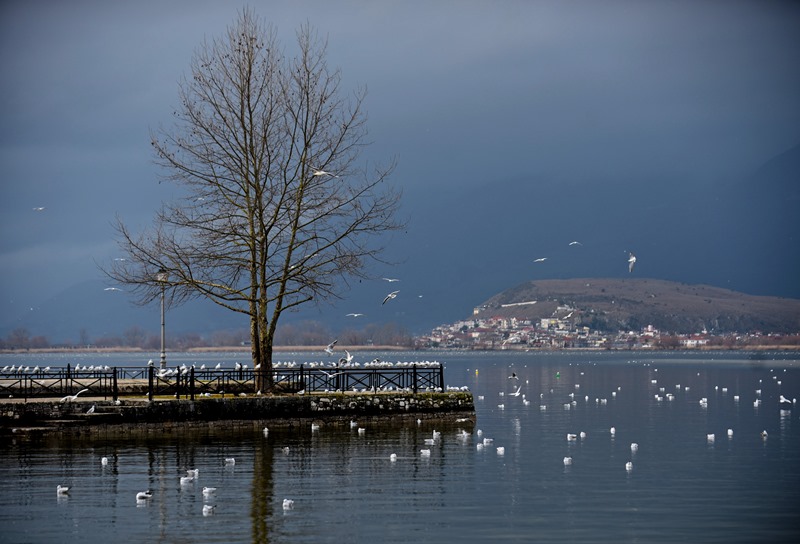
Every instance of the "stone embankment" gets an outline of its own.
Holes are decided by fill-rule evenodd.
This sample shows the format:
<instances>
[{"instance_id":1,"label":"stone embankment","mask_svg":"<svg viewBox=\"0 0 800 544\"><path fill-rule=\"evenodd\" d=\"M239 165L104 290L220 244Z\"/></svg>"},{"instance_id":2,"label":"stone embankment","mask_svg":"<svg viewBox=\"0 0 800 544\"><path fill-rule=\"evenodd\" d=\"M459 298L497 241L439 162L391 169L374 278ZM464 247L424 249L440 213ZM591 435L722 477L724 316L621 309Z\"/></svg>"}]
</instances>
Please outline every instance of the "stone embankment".
<instances>
[{"instance_id":1,"label":"stone embankment","mask_svg":"<svg viewBox=\"0 0 800 544\"><path fill-rule=\"evenodd\" d=\"M359 422L393 421L407 419L439 420L474 424L475 414L473 396L468 392L420 393L346 393L236 397L203 397L195 400L155 399L126 399L115 402L108 400L83 399L78 402L61 402L57 399L0 403L0 434L19 434L37 432L71 432L83 434L103 433L122 433L138 430L160 431L191 426L258 427L262 426L289 427L307 425L316 422L344 425L355 419Z\"/></svg>"}]
</instances>

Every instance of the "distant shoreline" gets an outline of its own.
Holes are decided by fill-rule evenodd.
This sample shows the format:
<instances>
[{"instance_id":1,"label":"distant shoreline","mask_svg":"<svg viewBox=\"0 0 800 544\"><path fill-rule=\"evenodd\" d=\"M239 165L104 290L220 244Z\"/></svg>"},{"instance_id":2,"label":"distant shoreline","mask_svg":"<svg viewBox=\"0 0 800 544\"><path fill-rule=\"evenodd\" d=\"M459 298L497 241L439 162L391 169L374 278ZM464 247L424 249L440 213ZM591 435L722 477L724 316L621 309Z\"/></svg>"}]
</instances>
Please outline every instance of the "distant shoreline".
<instances>
[{"instance_id":1,"label":"distant shoreline","mask_svg":"<svg viewBox=\"0 0 800 544\"><path fill-rule=\"evenodd\" d=\"M800 351L800 346L792 345L777 345L773 346L760 345L743 347L701 346L690 348L684 347L673 349L652 348L644 349L564 348L488 349L467 349L427 348L421 351L433 351L504 352L518 353L533 352L570 352L637 351L660 352L679 352L683 351L700 352L723 351L736 352L759 351ZM157 353L152 350L146 350L137 348L111 347L109 348L48 348L26 349L0 349L0 354L39 354L52 353L59 354L82 353ZM351 346L345 346L337 345L336 351L342 351L346 350L355 352L372 351L420 351L414 348L405 346L375 345L367 346L363 345ZM247 353L251 351L249 346L228 346L226 347L201 347L178 351L167 351L167 354L174 353L212 353L235 352ZM298 352L323 352L326 346L303 345L299 346L282 346L273 346L273 352L277 353Z\"/></svg>"}]
</instances>

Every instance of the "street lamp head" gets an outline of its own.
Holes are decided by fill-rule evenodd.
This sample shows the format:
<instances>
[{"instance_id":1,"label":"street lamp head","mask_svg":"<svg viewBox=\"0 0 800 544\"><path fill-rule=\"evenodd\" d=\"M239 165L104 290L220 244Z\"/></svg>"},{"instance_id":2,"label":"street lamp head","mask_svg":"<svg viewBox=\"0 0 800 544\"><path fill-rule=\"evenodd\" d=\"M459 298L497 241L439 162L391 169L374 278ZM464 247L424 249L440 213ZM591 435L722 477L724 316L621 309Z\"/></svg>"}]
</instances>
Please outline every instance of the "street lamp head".
<instances>
[{"instance_id":1,"label":"street lamp head","mask_svg":"<svg viewBox=\"0 0 800 544\"><path fill-rule=\"evenodd\" d=\"M157 271L156 277L157 281L161 283L167 283L169 278L169 274L168 273L165 269L161 268Z\"/></svg>"}]
</instances>

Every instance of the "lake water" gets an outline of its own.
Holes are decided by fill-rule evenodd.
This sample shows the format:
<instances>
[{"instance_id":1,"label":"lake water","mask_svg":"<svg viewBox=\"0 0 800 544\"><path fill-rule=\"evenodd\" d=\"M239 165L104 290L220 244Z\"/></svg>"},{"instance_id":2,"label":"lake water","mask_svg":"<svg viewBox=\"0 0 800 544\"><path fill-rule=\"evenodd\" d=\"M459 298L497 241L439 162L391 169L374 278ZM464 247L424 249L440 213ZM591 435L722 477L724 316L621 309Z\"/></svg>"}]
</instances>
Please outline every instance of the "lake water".
<instances>
[{"instance_id":1,"label":"lake water","mask_svg":"<svg viewBox=\"0 0 800 544\"><path fill-rule=\"evenodd\" d=\"M800 542L800 407L781 413L778 396L800 397L800 354L602 352L598 353L358 353L355 360L437 360L446 364L445 381L452 386L468 386L475 396L476 426L423 424L363 425L366 431L333 426L268 432L183 432L167 436L152 433L127 439L45 438L37 442L0 438L0 542L446 542ZM148 356L117 354L89 356L1 356L0 363L61 366L70 363L130 366L147 363ZM246 354L169 354L170 363L246 362ZM320 354L277 354L277 360L320 360ZM178 479L196 467L198 480L183 486ZM152 489L153 498L137 505L136 492ZM58 484L71 486L68 496L56 496ZM212 497L203 497L203 486L217 487ZM442 434L432 445L424 443L436 430ZM212 515L203 515L203 504L216 505ZM292 509L283 509L284 498L295 501ZM493 441L478 450L486 437Z\"/></svg>"}]
</instances>

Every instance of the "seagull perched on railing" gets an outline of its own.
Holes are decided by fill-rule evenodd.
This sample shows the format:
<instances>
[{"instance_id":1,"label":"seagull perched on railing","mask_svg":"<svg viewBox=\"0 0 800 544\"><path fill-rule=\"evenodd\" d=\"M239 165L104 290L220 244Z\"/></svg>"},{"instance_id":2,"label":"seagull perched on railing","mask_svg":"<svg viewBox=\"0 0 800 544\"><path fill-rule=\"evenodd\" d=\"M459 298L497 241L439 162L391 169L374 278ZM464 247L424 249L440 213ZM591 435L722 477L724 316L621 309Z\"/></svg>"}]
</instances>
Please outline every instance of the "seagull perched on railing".
<instances>
[{"instance_id":1,"label":"seagull perched on railing","mask_svg":"<svg viewBox=\"0 0 800 544\"><path fill-rule=\"evenodd\" d=\"M64 397L60 400L61 403L70 402L76 401L79 395L85 392L89 392L89 389L83 389L74 395L68 395Z\"/></svg>"},{"instance_id":2,"label":"seagull perched on railing","mask_svg":"<svg viewBox=\"0 0 800 544\"><path fill-rule=\"evenodd\" d=\"M348 352L350 351L345 350L345 352L346 356L341 358L340 357L339 363L351 363L353 356Z\"/></svg>"}]
</instances>

